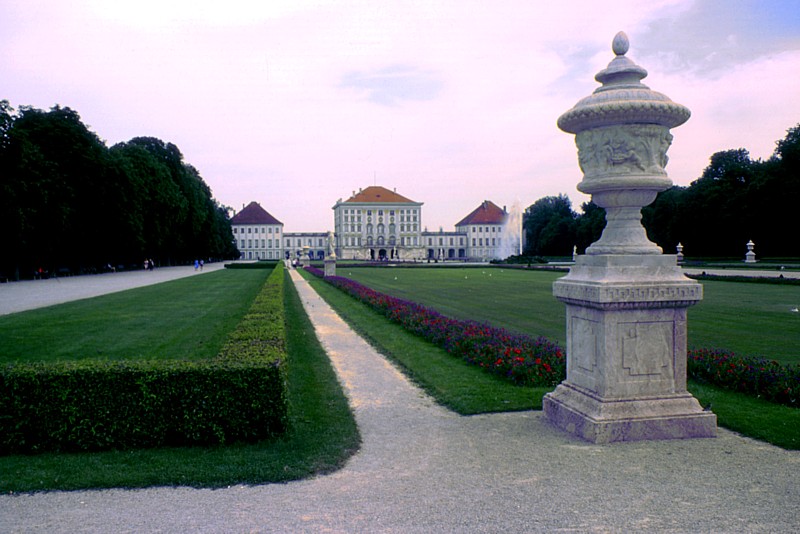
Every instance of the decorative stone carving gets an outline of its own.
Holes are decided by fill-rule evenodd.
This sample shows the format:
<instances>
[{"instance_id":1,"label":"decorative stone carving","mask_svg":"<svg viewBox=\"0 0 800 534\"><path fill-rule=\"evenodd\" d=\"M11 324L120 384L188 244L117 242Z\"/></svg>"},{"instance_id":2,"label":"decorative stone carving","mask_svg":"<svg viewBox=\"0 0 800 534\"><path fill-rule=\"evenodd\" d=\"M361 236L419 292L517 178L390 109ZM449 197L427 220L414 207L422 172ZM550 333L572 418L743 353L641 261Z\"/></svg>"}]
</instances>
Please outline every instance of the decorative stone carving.
<instances>
[{"instance_id":1,"label":"decorative stone carving","mask_svg":"<svg viewBox=\"0 0 800 534\"><path fill-rule=\"evenodd\" d=\"M669 129L685 122L690 116L689 110L641 83L647 72L625 56L628 50L628 39L621 31L611 44L616 56L595 78L603 85L558 119L560 129L576 134L579 164L584 175L577 189L592 195L592 201L606 209L607 224L601 238L576 258L569 274L554 283L553 295L567 305L567 378L543 399L546 417L561 428L595 443L632 440L714 436L717 417L705 410L686 390L686 309L702 299L702 286L683 275L673 255L662 255L662 250L648 239L641 223L641 208L654 200L658 192L672 186L665 169L672 137Z\"/></svg>"},{"instance_id":2,"label":"decorative stone carving","mask_svg":"<svg viewBox=\"0 0 800 534\"><path fill-rule=\"evenodd\" d=\"M592 130L582 131L576 135L576 143L579 153L579 165L584 174L585 181L610 175L629 174L660 174L666 176L665 167L668 161L666 153L672 141L672 136L667 128L659 125L637 125L626 128L619 126L608 126Z\"/></svg>"}]
</instances>

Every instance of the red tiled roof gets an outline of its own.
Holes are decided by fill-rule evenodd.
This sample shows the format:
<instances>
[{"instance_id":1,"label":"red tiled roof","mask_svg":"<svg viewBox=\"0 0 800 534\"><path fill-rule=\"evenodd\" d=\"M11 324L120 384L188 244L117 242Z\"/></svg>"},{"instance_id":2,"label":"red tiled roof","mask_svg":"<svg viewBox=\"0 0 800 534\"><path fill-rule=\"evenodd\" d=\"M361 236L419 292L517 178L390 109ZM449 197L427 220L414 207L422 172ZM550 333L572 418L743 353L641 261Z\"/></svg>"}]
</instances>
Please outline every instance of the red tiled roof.
<instances>
[{"instance_id":1,"label":"red tiled roof","mask_svg":"<svg viewBox=\"0 0 800 534\"><path fill-rule=\"evenodd\" d=\"M508 213L490 201L486 200L481 205L455 225L455 227L478 224L504 224Z\"/></svg>"},{"instance_id":2,"label":"red tiled roof","mask_svg":"<svg viewBox=\"0 0 800 534\"><path fill-rule=\"evenodd\" d=\"M381 186L370 186L356 193L345 202L372 203L413 203L415 202L393 191L387 189Z\"/></svg>"},{"instance_id":3,"label":"red tiled roof","mask_svg":"<svg viewBox=\"0 0 800 534\"><path fill-rule=\"evenodd\" d=\"M231 224L234 225L275 224L281 225L283 224L265 210L256 202L252 202L231 218Z\"/></svg>"}]
</instances>

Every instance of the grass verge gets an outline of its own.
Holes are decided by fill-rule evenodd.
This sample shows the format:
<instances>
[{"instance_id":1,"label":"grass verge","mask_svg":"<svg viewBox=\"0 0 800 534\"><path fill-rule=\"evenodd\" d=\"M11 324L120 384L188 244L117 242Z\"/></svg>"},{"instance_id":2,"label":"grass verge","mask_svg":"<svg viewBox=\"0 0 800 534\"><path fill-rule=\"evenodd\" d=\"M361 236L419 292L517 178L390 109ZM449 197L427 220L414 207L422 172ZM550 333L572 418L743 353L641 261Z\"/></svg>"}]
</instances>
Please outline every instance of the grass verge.
<instances>
[{"instance_id":1,"label":"grass verge","mask_svg":"<svg viewBox=\"0 0 800 534\"><path fill-rule=\"evenodd\" d=\"M356 332L366 339L379 351L402 368L411 379L440 403L459 414L466 415L481 413L541 409L543 396L551 388L527 388L514 385L448 354L443 350L421 339L372 311L368 307L322 281L301 271L312 286Z\"/></svg>"},{"instance_id":2,"label":"grass verge","mask_svg":"<svg viewBox=\"0 0 800 534\"><path fill-rule=\"evenodd\" d=\"M705 406L711 405L711 409L717 416L720 425L746 436L760 440L791 450L800 450L800 409L772 403L761 399L690 380L688 386L689 391Z\"/></svg>"},{"instance_id":3,"label":"grass verge","mask_svg":"<svg viewBox=\"0 0 800 534\"><path fill-rule=\"evenodd\" d=\"M286 283L286 313L288 346L289 432L281 438L250 445L237 445L218 447L173 448L72 454L19 455L0 457L0 493L12 493L51 490L72 490L93 488L167 486L222 487L237 484L258 484L289 481L332 471L341 466L358 449L360 438L354 419L328 358L318 341L291 282Z\"/></svg>"},{"instance_id":4,"label":"grass verge","mask_svg":"<svg viewBox=\"0 0 800 534\"><path fill-rule=\"evenodd\" d=\"M92 359L126 360L133 359L181 359L200 360L214 357L231 331L243 316L271 270L247 270L231 271L226 269L149 286L0 317L0 363L19 361L44 361Z\"/></svg>"}]
</instances>

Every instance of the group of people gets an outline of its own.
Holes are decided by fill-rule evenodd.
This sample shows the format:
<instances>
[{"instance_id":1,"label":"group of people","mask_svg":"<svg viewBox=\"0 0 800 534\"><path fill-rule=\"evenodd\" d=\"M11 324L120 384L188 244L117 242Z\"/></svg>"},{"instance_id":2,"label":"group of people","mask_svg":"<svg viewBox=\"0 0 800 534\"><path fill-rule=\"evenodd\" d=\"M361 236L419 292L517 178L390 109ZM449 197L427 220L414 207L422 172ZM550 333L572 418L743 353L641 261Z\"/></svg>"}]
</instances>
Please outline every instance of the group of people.
<instances>
[{"instance_id":1,"label":"group of people","mask_svg":"<svg viewBox=\"0 0 800 534\"><path fill-rule=\"evenodd\" d=\"M197 260L197 258L194 262L194 268L197 272L198 269L202 271L203 269L204 264L204 260L201 259Z\"/></svg>"},{"instance_id":2,"label":"group of people","mask_svg":"<svg viewBox=\"0 0 800 534\"><path fill-rule=\"evenodd\" d=\"M144 269L150 271L154 270L155 264L153 260L151 259L145 259L144 262Z\"/></svg>"}]
</instances>

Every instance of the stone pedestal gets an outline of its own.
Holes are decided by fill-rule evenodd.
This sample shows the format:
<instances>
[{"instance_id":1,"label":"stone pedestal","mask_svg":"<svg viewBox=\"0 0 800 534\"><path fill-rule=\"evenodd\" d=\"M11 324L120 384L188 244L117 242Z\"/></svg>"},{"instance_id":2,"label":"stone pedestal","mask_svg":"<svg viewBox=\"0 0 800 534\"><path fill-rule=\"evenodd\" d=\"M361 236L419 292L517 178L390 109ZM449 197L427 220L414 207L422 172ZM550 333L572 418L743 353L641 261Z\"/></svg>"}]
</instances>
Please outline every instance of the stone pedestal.
<instances>
[{"instance_id":1,"label":"stone pedestal","mask_svg":"<svg viewBox=\"0 0 800 534\"><path fill-rule=\"evenodd\" d=\"M324 276L327 277L332 276L336 276L336 259L329 256L324 259Z\"/></svg>"},{"instance_id":2,"label":"stone pedestal","mask_svg":"<svg viewBox=\"0 0 800 534\"><path fill-rule=\"evenodd\" d=\"M544 413L558 427L594 443L636 440L699 437L714 437L716 428L716 416L702 408L694 397L686 391L686 309L702 299L702 286L682 275L673 255L581 255L569 275L554 283L554 295L567 306L567 379L544 398Z\"/></svg>"}]
</instances>

